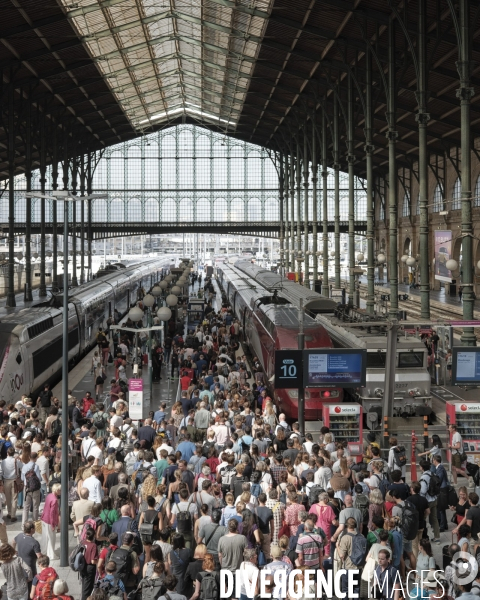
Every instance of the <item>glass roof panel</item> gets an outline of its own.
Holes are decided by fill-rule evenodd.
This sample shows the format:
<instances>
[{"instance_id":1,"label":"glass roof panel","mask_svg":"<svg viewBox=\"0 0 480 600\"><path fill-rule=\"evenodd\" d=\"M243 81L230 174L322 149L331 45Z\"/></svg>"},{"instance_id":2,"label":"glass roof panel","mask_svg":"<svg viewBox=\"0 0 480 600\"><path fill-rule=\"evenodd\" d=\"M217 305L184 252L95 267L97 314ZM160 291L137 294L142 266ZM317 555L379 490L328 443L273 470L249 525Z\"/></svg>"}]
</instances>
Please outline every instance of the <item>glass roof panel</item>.
<instances>
[{"instance_id":1,"label":"glass roof panel","mask_svg":"<svg viewBox=\"0 0 480 600\"><path fill-rule=\"evenodd\" d=\"M80 0L73 5L69 0L61 0L67 14L134 128L143 130L184 113L200 121L215 122L226 130L235 128L244 102L257 56L274 0L143 0Z\"/></svg>"}]
</instances>

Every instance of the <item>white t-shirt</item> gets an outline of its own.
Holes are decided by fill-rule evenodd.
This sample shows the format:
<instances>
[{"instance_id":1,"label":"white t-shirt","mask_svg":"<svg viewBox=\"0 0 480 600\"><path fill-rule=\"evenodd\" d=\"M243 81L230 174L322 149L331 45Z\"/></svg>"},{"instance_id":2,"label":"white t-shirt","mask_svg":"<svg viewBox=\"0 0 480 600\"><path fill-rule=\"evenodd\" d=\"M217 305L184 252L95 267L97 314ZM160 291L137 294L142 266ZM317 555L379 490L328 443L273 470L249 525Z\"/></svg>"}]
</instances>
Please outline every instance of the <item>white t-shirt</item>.
<instances>
[{"instance_id":1,"label":"white t-shirt","mask_svg":"<svg viewBox=\"0 0 480 600\"><path fill-rule=\"evenodd\" d=\"M81 453L84 458L87 459L90 454L94 455L93 450L96 446L96 440L92 438L88 437L83 440L82 443Z\"/></svg>"},{"instance_id":2,"label":"white t-shirt","mask_svg":"<svg viewBox=\"0 0 480 600\"><path fill-rule=\"evenodd\" d=\"M89 456L93 456L98 460L97 464L101 467L104 463L103 458L103 450L100 448L95 444L93 448L89 451Z\"/></svg>"},{"instance_id":3,"label":"white t-shirt","mask_svg":"<svg viewBox=\"0 0 480 600\"><path fill-rule=\"evenodd\" d=\"M364 479L364 483L366 483L369 487L371 489L380 487L379 486L379 482L380 482L379 478L375 475L373 475L369 478Z\"/></svg>"},{"instance_id":4,"label":"white t-shirt","mask_svg":"<svg viewBox=\"0 0 480 600\"><path fill-rule=\"evenodd\" d=\"M460 442L460 446L459 450L455 449L452 450L452 453L456 454L458 453L462 453L463 451L463 441L461 436L459 432L457 431L453 434L452 439L452 444L450 445L454 446Z\"/></svg>"},{"instance_id":5,"label":"white t-shirt","mask_svg":"<svg viewBox=\"0 0 480 600\"><path fill-rule=\"evenodd\" d=\"M259 573L259 569L251 562L242 562L240 566L241 580L241 594L249 598L254 596L255 588L253 585L254 575ZM248 585L249 589L247 590L244 584L244 581L248 581ZM259 575L258 575L255 581L259 581Z\"/></svg>"}]
</instances>

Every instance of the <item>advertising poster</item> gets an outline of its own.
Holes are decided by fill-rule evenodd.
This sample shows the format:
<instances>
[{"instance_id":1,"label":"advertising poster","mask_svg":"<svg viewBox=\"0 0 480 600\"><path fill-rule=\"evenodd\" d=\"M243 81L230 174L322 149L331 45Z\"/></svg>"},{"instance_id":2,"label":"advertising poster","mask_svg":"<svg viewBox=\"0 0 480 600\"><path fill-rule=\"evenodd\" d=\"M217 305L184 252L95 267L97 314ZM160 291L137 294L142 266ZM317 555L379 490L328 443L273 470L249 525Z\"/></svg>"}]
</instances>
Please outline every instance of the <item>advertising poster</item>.
<instances>
[{"instance_id":1,"label":"advertising poster","mask_svg":"<svg viewBox=\"0 0 480 600\"><path fill-rule=\"evenodd\" d=\"M143 419L143 379L129 379L128 383L129 393L129 415L132 420L136 420Z\"/></svg>"},{"instance_id":2,"label":"advertising poster","mask_svg":"<svg viewBox=\"0 0 480 600\"><path fill-rule=\"evenodd\" d=\"M445 282L452 283L452 276L451 271L446 268L447 261L452 258L452 232L449 230L434 231L434 243L435 247L434 251L435 263L435 279Z\"/></svg>"}]
</instances>

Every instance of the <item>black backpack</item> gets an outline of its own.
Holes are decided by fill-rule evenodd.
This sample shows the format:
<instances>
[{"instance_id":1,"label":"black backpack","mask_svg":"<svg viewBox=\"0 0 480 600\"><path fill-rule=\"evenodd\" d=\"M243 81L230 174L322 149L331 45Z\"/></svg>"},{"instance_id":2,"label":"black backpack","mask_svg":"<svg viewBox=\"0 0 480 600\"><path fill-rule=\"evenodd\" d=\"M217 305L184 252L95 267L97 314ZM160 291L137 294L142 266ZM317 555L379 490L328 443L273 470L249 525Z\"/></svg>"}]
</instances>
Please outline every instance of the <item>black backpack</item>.
<instances>
[{"instance_id":1,"label":"black backpack","mask_svg":"<svg viewBox=\"0 0 480 600\"><path fill-rule=\"evenodd\" d=\"M107 556L107 562L111 560L116 564L115 576L119 579L124 583L128 577L131 571L133 565L132 564L131 555L133 550L129 549L117 548Z\"/></svg>"},{"instance_id":2,"label":"black backpack","mask_svg":"<svg viewBox=\"0 0 480 600\"><path fill-rule=\"evenodd\" d=\"M379 483L378 487L379 489L382 494L383 499L385 499L388 489L388 480L383 474L383 477L378 474L375 473L374 476L378 479Z\"/></svg>"},{"instance_id":3,"label":"black backpack","mask_svg":"<svg viewBox=\"0 0 480 600\"><path fill-rule=\"evenodd\" d=\"M401 505L402 512L401 527L401 531L404 539L409 541L414 540L418 532L419 518L419 514L417 508L412 503L405 499L403 507Z\"/></svg>"},{"instance_id":4,"label":"black backpack","mask_svg":"<svg viewBox=\"0 0 480 600\"><path fill-rule=\"evenodd\" d=\"M189 510L190 509L191 501L189 501L186 511L181 511L178 503L175 503L178 512L176 516L177 528L177 533L183 533L188 532L193 530L192 522L192 518L191 514Z\"/></svg>"},{"instance_id":5,"label":"black backpack","mask_svg":"<svg viewBox=\"0 0 480 600\"><path fill-rule=\"evenodd\" d=\"M407 460L405 447L403 446L398 446L394 448L394 453L393 457L394 459L395 465L399 467L400 469L407 464Z\"/></svg>"},{"instance_id":6,"label":"black backpack","mask_svg":"<svg viewBox=\"0 0 480 600\"><path fill-rule=\"evenodd\" d=\"M427 471L424 475L429 474L428 482L425 478L424 481L428 483L427 493L430 496L437 496L440 494L441 484L440 478L438 476Z\"/></svg>"},{"instance_id":7,"label":"black backpack","mask_svg":"<svg viewBox=\"0 0 480 600\"><path fill-rule=\"evenodd\" d=\"M200 589L200 596L201 600L219 600L219 588L216 573L212 572L212 573L205 572L201 572L202 578Z\"/></svg>"},{"instance_id":8,"label":"black backpack","mask_svg":"<svg viewBox=\"0 0 480 600\"><path fill-rule=\"evenodd\" d=\"M165 595L166 588L163 582L160 578L150 578L142 580L141 585L141 600L157 600L161 595Z\"/></svg>"},{"instance_id":9,"label":"black backpack","mask_svg":"<svg viewBox=\"0 0 480 600\"><path fill-rule=\"evenodd\" d=\"M320 484L315 484L310 488L309 499L309 503L310 507L314 504L318 503L318 499L319 495L325 491Z\"/></svg>"},{"instance_id":10,"label":"black backpack","mask_svg":"<svg viewBox=\"0 0 480 600\"><path fill-rule=\"evenodd\" d=\"M51 432L49 437L52 437L60 435L62 431L62 426L61 421L58 417L53 421L51 423L51 428L50 430Z\"/></svg>"},{"instance_id":11,"label":"black backpack","mask_svg":"<svg viewBox=\"0 0 480 600\"><path fill-rule=\"evenodd\" d=\"M94 415L93 424L93 426L97 428L99 430L103 430L106 428L107 422L106 413L102 413L98 412Z\"/></svg>"},{"instance_id":12,"label":"black backpack","mask_svg":"<svg viewBox=\"0 0 480 600\"><path fill-rule=\"evenodd\" d=\"M120 588L119 584L119 580L116 575L113 580L107 579L98 579L94 585L94 589L98 589L103 590L107 597L116 596L123 597L123 593Z\"/></svg>"}]
</instances>

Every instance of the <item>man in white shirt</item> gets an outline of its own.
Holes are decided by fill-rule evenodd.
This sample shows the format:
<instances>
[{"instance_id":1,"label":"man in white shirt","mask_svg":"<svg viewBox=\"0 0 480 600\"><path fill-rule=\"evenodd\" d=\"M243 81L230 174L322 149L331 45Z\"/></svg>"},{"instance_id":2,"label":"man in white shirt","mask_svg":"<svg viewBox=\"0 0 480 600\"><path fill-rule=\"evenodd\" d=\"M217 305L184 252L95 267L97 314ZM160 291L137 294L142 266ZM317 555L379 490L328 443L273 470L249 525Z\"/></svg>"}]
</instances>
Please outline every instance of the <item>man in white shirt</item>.
<instances>
[{"instance_id":1,"label":"man in white shirt","mask_svg":"<svg viewBox=\"0 0 480 600\"><path fill-rule=\"evenodd\" d=\"M91 448L89 452L89 456L94 456L95 458L95 464L101 466L103 466L104 462L103 457L104 446L104 442L103 438L98 438L93 448Z\"/></svg>"},{"instance_id":2,"label":"man in white shirt","mask_svg":"<svg viewBox=\"0 0 480 600\"><path fill-rule=\"evenodd\" d=\"M100 474L100 466L92 466L92 475L86 479L83 483L83 487L89 490L89 494L88 498L97 504L102 502L103 496L103 492L101 484L97 476Z\"/></svg>"},{"instance_id":3,"label":"man in white shirt","mask_svg":"<svg viewBox=\"0 0 480 600\"><path fill-rule=\"evenodd\" d=\"M96 444L96 436L97 432L96 428L91 427L88 437L83 439L81 447L81 454L83 461L86 461L89 455L91 455L91 451L95 448Z\"/></svg>"},{"instance_id":4,"label":"man in white shirt","mask_svg":"<svg viewBox=\"0 0 480 600\"><path fill-rule=\"evenodd\" d=\"M286 421L286 417L284 413L281 413L278 418L279 418L279 422L275 430L275 434L276 436L278 432L280 427L284 427L283 428L286 432L289 428L289 426L287 422Z\"/></svg>"},{"instance_id":5,"label":"man in white shirt","mask_svg":"<svg viewBox=\"0 0 480 600\"><path fill-rule=\"evenodd\" d=\"M114 428L118 428L122 426L123 424L123 419L120 415L116 415L116 410L112 408L109 410L110 418L110 431L112 432Z\"/></svg>"},{"instance_id":6,"label":"man in white shirt","mask_svg":"<svg viewBox=\"0 0 480 600\"><path fill-rule=\"evenodd\" d=\"M316 462L319 467L314 475L314 483L320 485L322 489L326 490L329 482L333 474L331 468L324 466L324 457L318 457Z\"/></svg>"},{"instance_id":7,"label":"man in white shirt","mask_svg":"<svg viewBox=\"0 0 480 600\"><path fill-rule=\"evenodd\" d=\"M41 476L40 480L41 484L41 488L42 502L45 498L47 493L47 488L49 477L49 467L50 447L43 447L42 452L38 459L37 459L36 463L40 471Z\"/></svg>"},{"instance_id":8,"label":"man in white shirt","mask_svg":"<svg viewBox=\"0 0 480 600\"><path fill-rule=\"evenodd\" d=\"M215 446L218 451L222 450L225 445L228 438L228 428L225 424L225 420L223 418L219 420L219 425L216 425L211 428L215 434Z\"/></svg>"}]
</instances>

